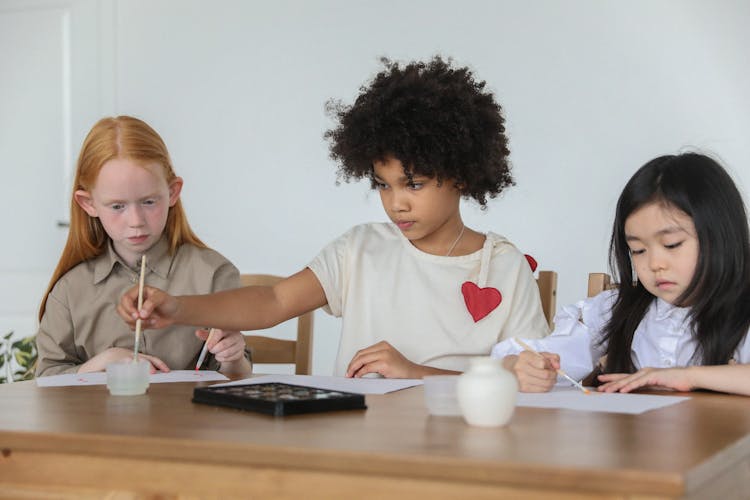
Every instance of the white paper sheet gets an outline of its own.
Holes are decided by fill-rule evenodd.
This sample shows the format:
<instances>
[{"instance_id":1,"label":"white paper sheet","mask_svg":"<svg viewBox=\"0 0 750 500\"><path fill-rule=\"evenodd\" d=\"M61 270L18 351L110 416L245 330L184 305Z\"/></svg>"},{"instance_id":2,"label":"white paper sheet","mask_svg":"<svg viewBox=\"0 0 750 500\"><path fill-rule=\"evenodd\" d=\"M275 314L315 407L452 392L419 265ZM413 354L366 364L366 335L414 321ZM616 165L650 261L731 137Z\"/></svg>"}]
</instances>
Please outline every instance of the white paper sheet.
<instances>
[{"instance_id":1,"label":"white paper sheet","mask_svg":"<svg viewBox=\"0 0 750 500\"><path fill-rule=\"evenodd\" d=\"M221 381L229 380L227 377L215 371L205 370L174 370L166 373L158 373L150 374L149 379L149 383L192 382ZM106 385L106 372L93 372L95 373L75 374L66 374L35 378L37 386L44 387L76 386L95 385Z\"/></svg>"},{"instance_id":2,"label":"white paper sheet","mask_svg":"<svg viewBox=\"0 0 750 500\"><path fill-rule=\"evenodd\" d=\"M690 397L653 395L625 393L600 393L593 390L587 395L577 389L563 388L556 388L547 393L518 393L517 406L528 407L578 410L582 411L638 414L655 409L661 408L690 399Z\"/></svg>"},{"instance_id":3,"label":"white paper sheet","mask_svg":"<svg viewBox=\"0 0 750 500\"><path fill-rule=\"evenodd\" d=\"M223 386L264 383L284 383L359 394L383 394L423 384L422 379L397 379L375 378L354 378L322 376L277 374L249 378L224 384L217 384L217 386Z\"/></svg>"}]
</instances>

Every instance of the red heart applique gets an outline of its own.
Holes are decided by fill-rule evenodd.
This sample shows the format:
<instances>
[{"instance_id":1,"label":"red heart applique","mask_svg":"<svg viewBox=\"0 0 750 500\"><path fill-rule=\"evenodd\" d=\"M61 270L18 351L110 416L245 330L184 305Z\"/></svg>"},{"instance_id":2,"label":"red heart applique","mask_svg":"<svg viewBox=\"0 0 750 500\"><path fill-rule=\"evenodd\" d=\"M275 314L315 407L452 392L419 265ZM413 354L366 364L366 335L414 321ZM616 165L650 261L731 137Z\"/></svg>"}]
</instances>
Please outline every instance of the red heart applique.
<instances>
[{"instance_id":1,"label":"red heart applique","mask_svg":"<svg viewBox=\"0 0 750 500\"><path fill-rule=\"evenodd\" d=\"M495 288L490 287L484 288L480 288L473 282L468 281L463 283L461 290L464 297L467 308L476 323L486 316L496 308L502 302L502 294Z\"/></svg>"},{"instance_id":2,"label":"red heart applique","mask_svg":"<svg viewBox=\"0 0 750 500\"><path fill-rule=\"evenodd\" d=\"M531 269L533 273L536 269L538 265L537 261L531 256L527 254L523 254L531 268Z\"/></svg>"}]
</instances>

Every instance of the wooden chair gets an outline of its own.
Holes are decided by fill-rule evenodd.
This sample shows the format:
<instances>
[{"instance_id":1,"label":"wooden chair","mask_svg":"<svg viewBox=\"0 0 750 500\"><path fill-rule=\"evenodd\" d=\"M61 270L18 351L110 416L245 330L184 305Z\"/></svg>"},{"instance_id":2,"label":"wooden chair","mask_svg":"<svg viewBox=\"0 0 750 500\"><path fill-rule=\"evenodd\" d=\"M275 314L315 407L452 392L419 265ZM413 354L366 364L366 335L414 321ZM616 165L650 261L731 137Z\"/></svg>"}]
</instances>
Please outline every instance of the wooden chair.
<instances>
[{"instance_id":1,"label":"wooden chair","mask_svg":"<svg viewBox=\"0 0 750 500\"><path fill-rule=\"evenodd\" d=\"M544 315L551 329L553 327L553 320L556 310L557 273L553 271L539 271L537 281Z\"/></svg>"},{"instance_id":2,"label":"wooden chair","mask_svg":"<svg viewBox=\"0 0 750 500\"><path fill-rule=\"evenodd\" d=\"M312 366L313 312L309 312L297 317L297 340L286 340L252 334L245 335L245 341L246 345L252 353L252 363L283 364L295 364L295 374L310 374ZM263 274L242 274L240 278L242 286L271 286L284 279L279 276Z\"/></svg>"},{"instance_id":3,"label":"wooden chair","mask_svg":"<svg viewBox=\"0 0 750 500\"><path fill-rule=\"evenodd\" d=\"M605 273L590 273L588 279L588 291L587 296L591 297L595 296L603 291L613 289L617 287L617 284L612 282L610 276Z\"/></svg>"}]
</instances>

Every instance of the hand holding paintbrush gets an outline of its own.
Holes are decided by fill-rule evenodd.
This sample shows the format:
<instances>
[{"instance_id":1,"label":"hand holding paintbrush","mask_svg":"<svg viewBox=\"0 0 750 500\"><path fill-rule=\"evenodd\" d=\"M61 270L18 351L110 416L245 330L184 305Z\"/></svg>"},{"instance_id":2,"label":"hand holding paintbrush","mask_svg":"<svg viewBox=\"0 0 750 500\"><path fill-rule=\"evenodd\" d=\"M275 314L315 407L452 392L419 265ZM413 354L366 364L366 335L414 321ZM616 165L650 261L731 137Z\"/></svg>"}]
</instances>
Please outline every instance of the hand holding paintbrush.
<instances>
[{"instance_id":1,"label":"hand holding paintbrush","mask_svg":"<svg viewBox=\"0 0 750 500\"><path fill-rule=\"evenodd\" d=\"M556 370L557 374L563 377L570 382L576 387L581 390L585 394L590 394L590 390L586 388L579 382L575 380L567 374L563 369L557 368ZM543 358L542 354L537 351L533 348L517 337L513 340L526 350L531 352L542 358Z\"/></svg>"},{"instance_id":2,"label":"hand holding paintbrush","mask_svg":"<svg viewBox=\"0 0 750 500\"><path fill-rule=\"evenodd\" d=\"M209 342L211 341L216 331L215 329L211 328L201 351L195 367L195 371L199 370L204 361L208 351Z\"/></svg>"}]
</instances>

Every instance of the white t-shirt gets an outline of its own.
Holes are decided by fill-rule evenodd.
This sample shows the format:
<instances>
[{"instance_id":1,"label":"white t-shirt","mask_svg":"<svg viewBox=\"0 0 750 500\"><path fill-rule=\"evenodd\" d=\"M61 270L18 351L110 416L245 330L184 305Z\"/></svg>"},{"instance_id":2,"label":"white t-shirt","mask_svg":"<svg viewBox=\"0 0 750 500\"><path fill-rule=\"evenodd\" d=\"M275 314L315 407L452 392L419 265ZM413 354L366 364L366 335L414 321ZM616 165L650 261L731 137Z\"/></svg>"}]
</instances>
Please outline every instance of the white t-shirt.
<instances>
[{"instance_id":1,"label":"white t-shirt","mask_svg":"<svg viewBox=\"0 0 750 500\"><path fill-rule=\"evenodd\" d=\"M604 328L611 315L611 309L617 296L616 290L603 292L593 297L562 308L555 317L555 331L546 338L526 342L538 351L554 352L560 355L561 368L575 379L582 379L592 371L598 361L606 352L606 344L600 345ZM692 360L697 344L689 326L689 308L676 307L661 299L656 299L651 304L634 334L631 349L633 363L636 369L647 367L663 368L688 366L700 364L700 360ZM517 354L524 349L510 339L501 342L492 349L492 356L501 358L510 354ZM750 363L750 335L746 335L735 352L734 360L739 363Z\"/></svg>"},{"instance_id":2,"label":"white t-shirt","mask_svg":"<svg viewBox=\"0 0 750 500\"><path fill-rule=\"evenodd\" d=\"M326 294L328 312L342 319L342 333L334 373L343 376L349 363L358 350L385 340L412 362L444 369L464 371L471 356L487 356L495 343L507 337L541 338L550 332L542 312L538 288L525 257L505 238L492 233L487 234L484 248L469 255L444 257L428 254L414 247L394 224L388 223L373 223L356 226L327 246L308 266L318 278ZM481 288L494 287L501 293L500 304L476 323L468 310L462 292L462 283L472 281ZM483 254L486 264L480 273Z\"/></svg>"}]
</instances>

